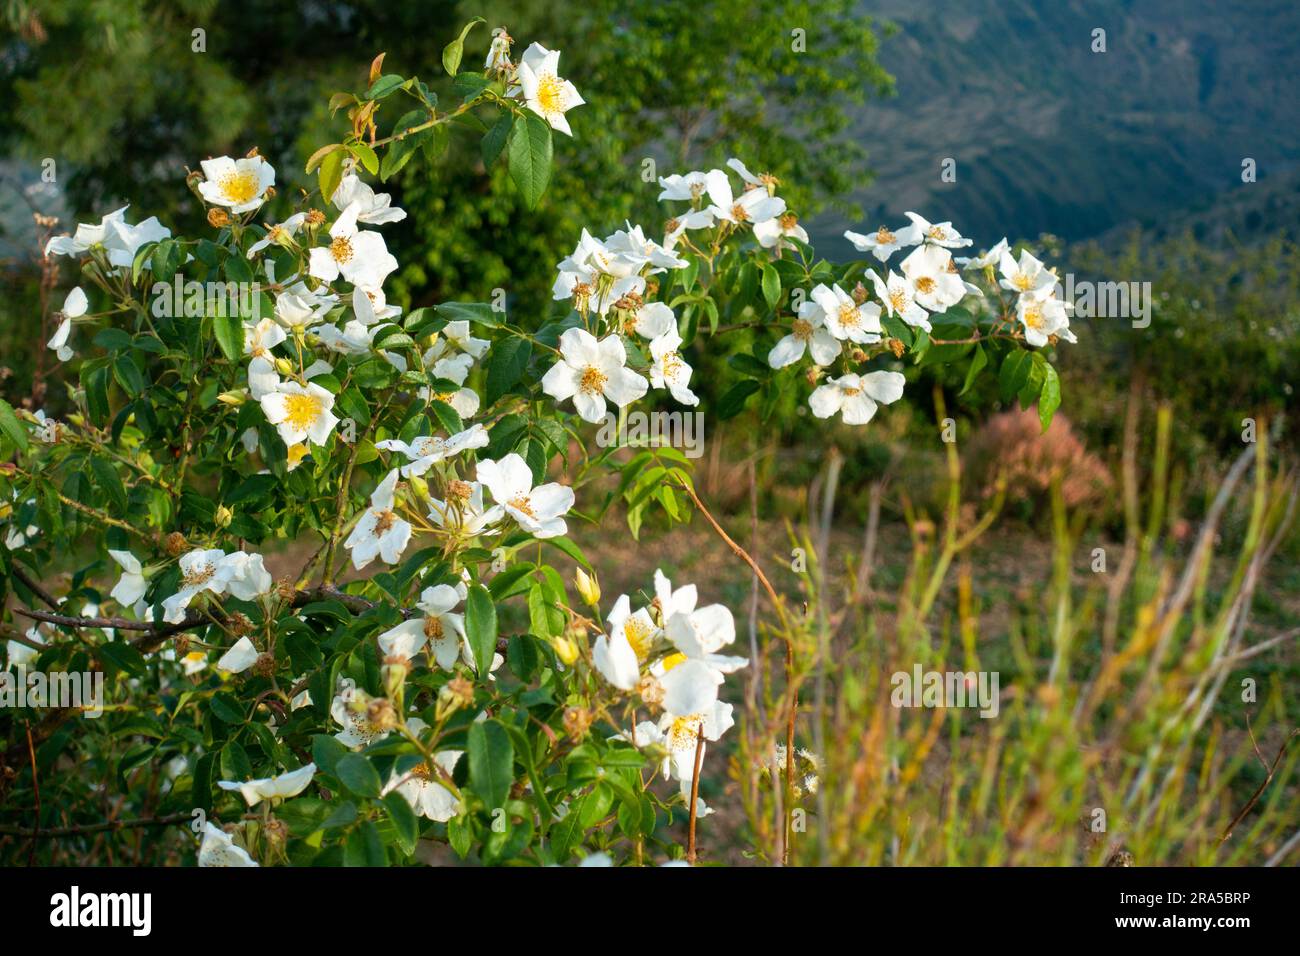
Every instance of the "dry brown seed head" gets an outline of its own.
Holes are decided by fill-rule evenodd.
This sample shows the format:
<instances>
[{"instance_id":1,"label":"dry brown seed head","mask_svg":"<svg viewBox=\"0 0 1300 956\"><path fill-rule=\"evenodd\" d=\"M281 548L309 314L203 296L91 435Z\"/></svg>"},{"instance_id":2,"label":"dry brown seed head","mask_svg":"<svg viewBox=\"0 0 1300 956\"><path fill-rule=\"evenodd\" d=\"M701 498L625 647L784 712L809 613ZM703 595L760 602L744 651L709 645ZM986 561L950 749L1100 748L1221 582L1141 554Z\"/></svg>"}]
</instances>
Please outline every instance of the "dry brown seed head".
<instances>
[{"instance_id":1,"label":"dry brown seed head","mask_svg":"<svg viewBox=\"0 0 1300 956\"><path fill-rule=\"evenodd\" d=\"M580 741L585 738L590 728L593 718L591 712L586 708L576 706L567 708L563 717L563 725L566 733L576 741Z\"/></svg>"}]
</instances>

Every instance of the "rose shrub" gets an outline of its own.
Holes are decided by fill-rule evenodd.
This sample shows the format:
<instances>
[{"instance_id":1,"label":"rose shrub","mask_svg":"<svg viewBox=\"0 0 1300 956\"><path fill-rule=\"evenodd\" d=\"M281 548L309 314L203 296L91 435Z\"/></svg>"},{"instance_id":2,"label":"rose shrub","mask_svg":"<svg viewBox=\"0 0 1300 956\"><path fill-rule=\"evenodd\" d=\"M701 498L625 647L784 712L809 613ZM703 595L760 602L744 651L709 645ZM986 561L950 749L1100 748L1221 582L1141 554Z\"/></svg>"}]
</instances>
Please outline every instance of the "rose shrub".
<instances>
[{"instance_id":1,"label":"rose shrub","mask_svg":"<svg viewBox=\"0 0 1300 956\"><path fill-rule=\"evenodd\" d=\"M731 610L663 574L611 602L569 528L621 510L634 537L646 520L686 521L697 506L689 459L670 445L593 443L593 425L621 424L636 403L697 406L687 357L727 331L750 329L754 348L728 360L735 379L709 414L719 421L803 389L814 416L860 426L903 393L908 365L967 363L966 387L985 374L1048 422L1060 401L1059 381L1043 349L1073 335L1051 271L1026 251L1015 257L1004 240L974 259L952 258L972 240L912 213L908 226L847 236L874 264L818 259L773 179L739 163L660 179L670 214L657 242L630 223L599 240L586 231L558 265L552 309L534 301L450 302L408 311L385 299L384 280L398 267L381 229L405 216L374 183L441 153L450 136L478 135L485 163L504 162L527 205L539 203L551 178L555 133L581 132L581 93L559 73L559 54L534 43L516 61L507 32L496 29L482 71L459 69L476 19L442 55L459 100L443 105L419 79L385 72L380 54L361 93L338 92L329 105L349 120L345 136L310 156L319 187L279 223L261 219L276 172L258 153L205 160L185 181L207 209L210 235L182 239L152 217L131 225L123 208L48 245L81 270L50 346L65 365L68 410L62 416L0 404L0 498L6 523L0 582L12 596L5 629L9 672L104 671L106 695L99 720L77 719L77 707L5 711L7 805L32 808L31 829L88 827L106 819L194 824L199 865L402 863L436 843L485 863L562 863L578 855L648 864L692 855L695 820L712 812L696 794L697 773L722 771L707 751L735 722L721 688L748 661L730 651L737 634ZM780 757L790 798L814 772ZM296 567L274 581L265 559ZM882 265L907 249L897 271Z\"/></svg>"}]
</instances>

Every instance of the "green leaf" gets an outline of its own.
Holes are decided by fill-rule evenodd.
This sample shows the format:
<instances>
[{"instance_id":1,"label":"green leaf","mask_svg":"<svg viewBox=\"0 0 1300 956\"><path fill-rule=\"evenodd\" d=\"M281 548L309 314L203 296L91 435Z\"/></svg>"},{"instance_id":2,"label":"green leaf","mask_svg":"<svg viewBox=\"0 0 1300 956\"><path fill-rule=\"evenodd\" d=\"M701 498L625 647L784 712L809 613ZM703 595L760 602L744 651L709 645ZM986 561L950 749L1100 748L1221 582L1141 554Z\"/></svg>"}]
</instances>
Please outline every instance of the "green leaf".
<instances>
[{"instance_id":1,"label":"green leaf","mask_svg":"<svg viewBox=\"0 0 1300 956\"><path fill-rule=\"evenodd\" d=\"M495 605L489 592L481 585L475 585L470 588L466 603L466 616L465 621L467 637L475 660L478 674L484 679L488 673L495 650L498 631Z\"/></svg>"},{"instance_id":2,"label":"green leaf","mask_svg":"<svg viewBox=\"0 0 1300 956\"><path fill-rule=\"evenodd\" d=\"M181 264L182 256L181 245L176 241L169 238L158 243L154 248L151 257L151 270L155 280L166 283L171 281Z\"/></svg>"},{"instance_id":3,"label":"green leaf","mask_svg":"<svg viewBox=\"0 0 1300 956\"><path fill-rule=\"evenodd\" d=\"M512 337L496 343L488 359L486 369L486 384L485 405L490 406L511 389L521 378L531 356L531 341L521 337Z\"/></svg>"},{"instance_id":4,"label":"green leaf","mask_svg":"<svg viewBox=\"0 0 1300 956\"><path fill-rule=\"evenodd\" d=\"M135 647L123 642L117 642L101 645L98 650L101 656L109 660L119 670L130 674L136 677L144 677L149 669L143 656Z\"/></svg>"},{"instance_id":5,"label":"green leaf","mask_svg":"<svg viewBox=\"0 0 1300 956\"><path fill-rule=\"evenodd\" d=\"M481 142L481 152L485 166L491 166L500 155L505 146L514 123L514 116L513 112L505 111L484 136Z\"/></svg>"},{"instance_id":6,"label":"green leaf","mask_svg":"<svg viewBox=\"0 0 1300 956\"><path fill-rule=\"evenodd\" d=\"M406 798L399 791L395 790L383 797L383 802L398 838L398 844L404 855L410 856L414 851L419 833L419 821Z\"/></svg>"},{"instance_id":7,"label":"green leaf","mask_svg":"<svg viewBox=\"0 0 1300 956\"><path fill-rule=\"evenodd\" d=\"M245 720L245 713L237 700L228 693L219 693L214 695L210 701L210 707L212 714L224 723L233 726L242 725Z\"/></svg>"},{"instance_id":8,"label":"green leaf","mask_svg":"<svg viewBox=\"0 0 1300 956\"><path fill-rule=\"evenodd\" d=\"M244 338L243 325L238 315L218 315L213 318L213 330L219 346L224 356L231 361L238 361L243 352Z\"/></svg>"},{"instance_id":9,"label":"green leaf","mask_svg":"<svg viewBox=\"0 0 1300 956\"><path fill-rule=\"evenodd\" d=\"M448 841L452 848L462 860L466 858L472 846L473 834L469 820L463 816L457 816L448 821L447 828Z\"/></svg>"},{"instance_id":10,"label":"green leaf","mask_svg":"<svg viewBox=\"0 0 1300 956\"><path fill-rule=\"evenodd\" d=\"M312 753L314 761L323 772L336 775L336 766L349 752L346 747L333 736L318 734L313 737Z\"/></svg>"},{"instance_id":11,"label":"green leaf","mask_svg":"<svg viewBox=\"0 0 1300 956\"><path fill-rule=\"evenodd\" d=\"M720 420L724 420L734 417L742 411L749 397L761 389L760 383L751 379L747 379L735 383L722 397L719 402L717 414Z\"/></svg>"},{"instance_id":12,"label":"green leaf","mask_svg":"<svg viewBox=\"0 0 1300 956\"><path fill-rule=\"evenodd\" d=\"M1018 394L1019 403L1022 409L1027 409L1038 397L1045 381L1045 368L1047 364L1042 352L1033 352L1028 374Z\"/></svg>"},{"instance_id":13,"label":"green leaf","mask_svg":"<svg viewBox=\"0 0 1300 956\"><path fill-rule=\"evenodd\" d=\"M521 192L525 205L530 209L535 208L548 185L552 158L552 140L551 127L539 116L529 113L512 126L507 145L508 164L511 177Z\"/></svg>"},{"instance_id":14,"label":"green leaf","mask_svg":"<svg viewBox=\"0 0 1300 956\"><path fill-rule=\"evenodd\" d=\"M350 753L339 759L335 767L335 773L348 789L359 796L372 798L380 795L381 783L378 773L368 759L358 753Z\"/></svg>"},{"instance_id":15,"label":"green leaf","mask_svg":"<svg viewBox=\"0 0 1300 956\"><path fill-rule=\"evenodd\" d=\"M1033 362L1031 353L1017 348L1009 354L1003 361L999 374L999 388L1002 401L1008 401L1020 391L1028 379Z\"/></svg>"},{"instance_id":16,"label":"green leaf","mask_svg":"<svg viewBox=\"0 0 1300 956\"><path fill-rule=\"evenodd\" d=\"M140 395L146 387L146 383L140 369L130 357L125 355L120 355L114 360L113 367L114 377L126 392L133 397Z\"/></svg>"},{"instance_id":17,"label":"green leaf","mask_svg":"<svg viewBox=\"0 0 1300 956\"><path fill-rule=\"evenodd\" d=\"M365 143L356 143L349 146L351 153L371 175L377 175L379 171L379 159L374 149Z\"/></svg>"},{"instance_id":18,"label":"green leaf","mask_svg":"<svg viewBox=\"0 0 1300 956\"><path fill-rule=\"evenodd\" d=\"M383 842L377 826L369 820L364 820L349 836L344 847L344 864L351 867L375 867L384 866L387 861Z\"/></svg>"},{"instance_id":19,"label":"green leaf","mask_svg":"<svg viewBox=\"0 0 1300 956\"><path fill-rule=\"evenodd\" d=\"M769 307L774 309L781 296L781 284L779 275L776 270L771 264L767 263L762 267L761 284L763 295Z\"/></svg>"},{"instance_id":20,"label":"green leaf","mask_svg":"<svg viewBox=\"0 0 1300 956\"><path fill-rule=\"evenodd\" d=\"M17 418L13 408L8 402L0 398L0 431L14 443L20 451L25 451L28 447L28 439L25 428Z\"/></svg>"},{"instance_id":21,"label":"green leaf","mask_svg":"<svg viewBox=\"0 0 1300 956\"><path fill-rule=\"evenodd\" d=\"M384 156L380 170L380 179L385 182L402 169L419 150L419 140L415 138L400 139L390 144Z\"/></svg>"},{"instance_id":22,"label":"green leaf","mask_svg":"<svg viewBox=\"0 0 1300 956\"><path fill-rule=\"evenodd\" d=\"M221 749L219 768L222 778L228 781L242 781L253 779L253 768L250 760L244 748L237 741L231 740Z\"/></svg>"},{"instance_id":23,"label":"green leaf","mask_svg":"<svg viewBox=\"0 0 1300 956\"><path fill-rule=\"evenodd\" d=\"M90 412L91 421L98 425L104 424L108 419L108 368L101 366L86 373L85 381L86 391L86 411Z\"/></svg>"},{"instance_id":24,"label":"green leaf","mask_svg":"<svg viewBox=\"0 0 1300 956\"><path fill-rule=\"evenodd\" d=\"M977 344L972 360L965 379L963 387L958 396L964 395L970 390L980 373L987 366L987 357L981 345Z\"/></svg>"},{"instance_id":25,"label":"green leaf","mask_svg":"<svg viewBox=\"0 0 1300 956\"><path fill-rule=\"evenodd\" d=\"M319 169L319 187L322 201L327 202L331 200L342 180L345 155L343 149L329 153L321 162Z\"/></svg>"},{"instance_id":26,"label":"green leaf","mask_svg":"<svg viewBox=\"0 0 1300 956\"><path fill-rule=\"evenodd\" d=\"M1048 362L1045 366L1045 375L1038 402L1040 423L1044 432L1048 430L1055 413L1061 403L1061 388L1058 374L1052 365Z\"/></svg>"},{"instance_id":27,"label":"green leaf","mask_svg":"<svg viewBox=\"0 0 1300 956\"><path fill-rule=\"evenodd\" d=\"M463 56L463 50L464 42L469 32L475 25L486 22L482 17L474 17L464 27L458 37L446 46L442 53L442 63L448 75L453 77L457 75Z\"/></svg>"},{"instance_id":28,"label":"green leaf","mask_svg":"<svg viewBox=\"0 0 1300 956\"><path fill-rule=\"evenodd\" d=\"M404 77L394 74L383 74L370 87L365 96L366 100L375 100L382 99L394 92L407 82ZM354 149L357 144L353 144L350 148Z\"/></svg>"},{"instance_id":29,"label":"green leaf","mask_svg":"<svg viewBox=\"0 0 1300 956\"><path fill-rule=\"evenodd\" d=\"M513 746L506 730L495 718L485 721L473 723L468 733L469 777L471 787L483 800L489 810L503 807L513 782Z\"/></svg>"},{"instance_id":30,"label":"green leaf","mask_svg":"<svg viewBox=\"0 0 1300 956\"><path fill-rule=\"evenodd\" d=\"M568 813L550 829L550 842L552 851L559 862L565 860L574 846L580 842L583 831L583 810L589 797L585 796L570 802Z\"/></svg>"},{"instance_id":31,"label":"green leaf","mask_svg":"<svg viewBox=\"0 0 1300 956\"><path fill-rule=\"evenodd\" d=\"M112 506L115 516L123 516L127 509L128 503L126 490L115 468L105 459L93 456L90 460L90 468L94 475L96 484L104 491Z\"/></svg>"},{"instance_id":32,"label":"green leaf","mask_svg":"<svg viewBox=\"0 0 1300 956\"><path fill-rule=\"evenodd\" d=\"M432 308L437 314L448 321L467 320L488 327L500 327L499 313L495 312L489 304L483 303L448 302L436 305Z\"/></svg>"}]
</instances>

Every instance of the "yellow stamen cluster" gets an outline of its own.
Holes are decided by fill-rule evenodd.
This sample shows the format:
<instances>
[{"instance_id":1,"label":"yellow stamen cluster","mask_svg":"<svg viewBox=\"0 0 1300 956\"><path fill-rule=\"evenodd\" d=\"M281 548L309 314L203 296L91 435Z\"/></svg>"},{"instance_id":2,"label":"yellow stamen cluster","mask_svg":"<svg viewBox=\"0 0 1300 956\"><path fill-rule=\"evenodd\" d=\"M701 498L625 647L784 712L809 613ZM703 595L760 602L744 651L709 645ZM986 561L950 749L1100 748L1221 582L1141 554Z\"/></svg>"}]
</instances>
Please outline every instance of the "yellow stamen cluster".
<instances>
[{"instance_id":1,"label":"yellow stamen cluster","mask_svg":"<svg viewBox=\"0 0 1300 956\"><path fill-rule=\"evenodd\" d=\"M321 403L319 398L311 394L287 394L285 398L286 421L295 429L304 430L314 423L321 414Z\"/></svg>"},{"instance_id":2,"label":"yellow stamen cluster","mask_svg":"<svg viewBox=\"0 0 1300 956\"><path fill-rule=\"evenodd\" d=\"M533 510L529 496L525 495L520 495L507 501L508 506L522 513L531 518L536 518L536 514Z\"/></svg>"},{"instance_id":3,"label":"yellow stamen cluster","mask_svg":"<svg viewBox=\"0 0 1300 956\"><path fill-rule=\"evenodd\" d=\"M624 625L624 634L639 661L645 660L649 653L653 634L652 629L643 622L635 617L629 617Z\"/></svg>"},{"instance_id":4,"label":"yellow stamen cluster","mask_svg":"<svg viewBox=\"0 0 1300 956\"><path fill-rule=\"evenodd\" d=\"M237 205L251 201L259 195L259 186L258 179L255 173L246 170L227 174L218 180L218 186L223 196L230 202Z\"/></svg>"},{"instance_id":5,"label":"yellow stamen cluster","mask_svg":"<svg viewBox=\"0 0 1300 956\"><path fill-rule=\"evenodd\" d=\"M589 366L582 371L579 386L581 391L588 394L597 394L602 392L608 380L608 376L596 366Z\"/></svg>"},{"instance_id":6,"label":"yellow stamen cluster","mask_svg":"<svg viewBox=\"0 0 1300 956\"><path fill-rule=\"evenodd\" d=\"M344 236L340 236L333 239L330 245L330 253L337 263L341 264L345 264L351 260L353 256L353 245L349 238Z\"/></svg>"},{"instance_id":7,"label":"yellow stamen cluster","mask_svg":"<svg viewBox=\"0 0 1300 956\"><path fill-rule=\"evenodd\" d=\"M548 73L540 76L538 81L537 100L542 112L549 115L554 114L562 114L565 110L565 99L563 85L556 75Z\"/></svg>"}]
</instances>

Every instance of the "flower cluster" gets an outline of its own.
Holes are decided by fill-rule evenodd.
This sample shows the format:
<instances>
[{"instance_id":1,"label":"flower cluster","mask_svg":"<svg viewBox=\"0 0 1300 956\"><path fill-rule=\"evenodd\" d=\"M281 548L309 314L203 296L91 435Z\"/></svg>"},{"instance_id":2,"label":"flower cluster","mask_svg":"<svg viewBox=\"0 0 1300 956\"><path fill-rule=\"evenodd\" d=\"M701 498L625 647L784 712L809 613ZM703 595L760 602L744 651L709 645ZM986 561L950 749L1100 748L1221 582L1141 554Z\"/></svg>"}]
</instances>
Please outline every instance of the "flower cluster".
<instances>
[{"instance_id":1,"label":"flower cluster","mask_svg":"<svg viewBox=\"0 0 1300 956\"><path fill-rule=\"evenodd\" d=\"M206 826L199 849L200 866L287 861L290 832L313 824L322 804L347 793L354 819L294 834L293 853L348 863L389 850L411 858L420 839L446 839L462 857L562 859L615 818L639 852L660 825L641 767L654 763L689 802L706 742L716 742L734 724L725 678L750 663L727 652L737 637L732 613L721 604L702 605L695 585L677 586L656 570L653 599L620 596L605 616L594 572L578 570L577 591L595 620L577 611L546 555L551 549L590 567L568 533L578 495L569 480L547 481L551 461L583 438L540 406L539 391L593 425L661 388L678 403L694 407L693 370L682 355L702 313L757 334L742 393L780 390L779 373L808 357L811 413L854 425L903 395L904 376L894 369L910 342L917 354L961 316L974 329L970 348L983 330L956 306L983 292L961 270L1015 296L988 333L1008 356L1025 345L1070 341L1068 307L1055 296L1055 275L1027 252L1013 257L1006 241L972 260L951 253L972 244L948 224L909 214L911 225L870 235L846 234L883 264L908 249L897 269L863 270L856 285L811 254L808 235L767 173L756 175L740 160L659 180L661 200L688 205L665 224L661 242L630 222L601 239L587 229L557 266L552 297L572 309L533 331L473 303L445 303L410 313L388 300L397 268L381 229L408 214L362 177L388 177L424 134L482 101L506 123L512 176L526 197L538 197L520 142L550 144L552 129L570 133L566 114L584 100L558 72L559 53L531 44L516 63L504 28L494 32L478 93L442 114L419 81L382 72L382 55L372 63L368 93L336 95L352 133L321 150L320 195L277 222L262 221L277 170L256 152L212 158L188 175L215 240L177 240L153 218L132 227L121 210L49 243L46 254L86 257L109 312L97 315L79 286L68 293L48 346L67 362L74 357L73 327L118 313L133 313L134 329L105 329L106 355L87 360L67 424L0 403L0 438L48 469L48 481L33 468L4 496L5 547L48 549L81 534L56 527L65 506L103 529L102 547L122 571L109 597L135 615L115 620L96 618L99 595L77 598L85 616L31 614L59 626L159 635L151 645L205 692L192 696L204 759L165 770L195 792L238 794L242 823ZM253 309L149 319L141 283L196 273L250 287ZM690 492L689 471L608 455L595 464L622 476L630 528L641 526L635 503L654 497L676 519L679 489ZM275 535L311 545L312 558L276 586L261 554L246 549ZM388 95L420 103L412 123L382 138L372 117ZM57 631L35 625L7 656L44 654ZM527 594L527 628L498 629L497 607ZM789 756L803 789L817 788L819 761L805 750ZM526 825L498 835L497 810ZM586 465L570 472L577 487L597 477ZM455 74L463 33L443 63ZM54 492L53 472L80 469ZM571 812L583 826L550 827Z\"/></svg>"},{"instance_id":2,"label":"flower cluster","mask_svg":"<svg viewBox=\"0 0 1300 956\"><path fill-rule=\"evenodd\" d=\"M644 704L663 711L658 721L643 721L624 737L638 747L658 747L664 752L661 769L665 779L678 779L683 795L689 799L697 751L707 741L716 741L733 725L732 705L719 700L719 689L727 675L747 665L747 659L718 653L735 641L735 624L730 610L721 604L698 606L698 591L693 583L674 589L669 579L658 569L655 574L655 596L649 606L633 610L629 596L619 596L606 620L606 630L595 639L591 652L592 662L603 678L620 691L636 692Z\"/></svg>"},{"instance_id":3,"label":"flower cluster","mask_svg":"<svg viewBox=\"0 0 1300 956\"><path fill-rule=\"evenodd\" d=\"M586 103L571 82L559 76L558 70L559 52L550 50L536 41L527 48L517 64L509 59L512 39L503 27L493 31L493 39L485 63L487 73L502 75L507 83L507 95L518 99L555 129L568 135L573 135L565 115L568 111Z\"/></svg>"},{"instance_id":4,"label":"flower cluster","mask_svg":"<svg viewBox=\"0 0 1300 956\"><path fill-rule=\"evenodd\" d=\"M585 229L574 252L559 263L552 294L557 301L570 300L588 328L570 327L560 337L558 362L543 376L542 389L560 403L572 399L575 410L583 420L597 424L605 418L608 402L622 409L645 395L651 387L667 389L681 404L696 405L699 399L689 388L692 369L680 355L681 338L675 314L666 303L648 300L657 285L653 277L670 269L687 265L667 248L647 238L640 227L630 225L598 241ZM645 375L628 367L628 349L625 339L637 336L648 341L649 361L637 349Z\"/></svg>"},{"instance_id":5,"label":"flower cluster","mask_svg":"<svg viewBox=\"0 0 1300 956\"><path fill-rule=\"evenodd\" d=\"M104 216L98 224L79 223L73 235L53 237L46 243L44 256L59 255L73 257L91 256L103 270L125 276L130 274L136 255L142 247L171 236L171 232L152 215L134 226L126 222L125 215L129 206L124 206ZM55 352L60 363L73 359L74 351L68 343L74 321L87 319L88 299L83 289L76 287L68 293L57 317L58 327L46 346Z\"/></svg>"}]
</instances>

